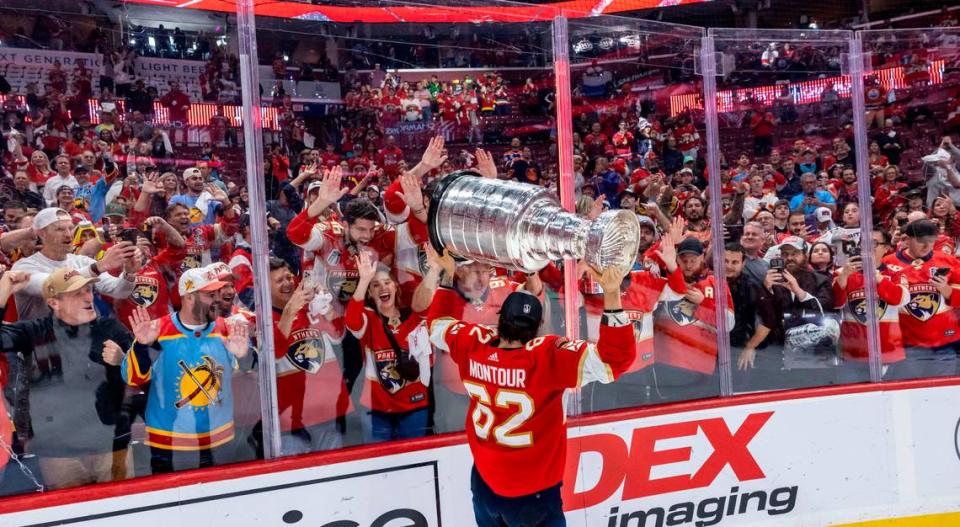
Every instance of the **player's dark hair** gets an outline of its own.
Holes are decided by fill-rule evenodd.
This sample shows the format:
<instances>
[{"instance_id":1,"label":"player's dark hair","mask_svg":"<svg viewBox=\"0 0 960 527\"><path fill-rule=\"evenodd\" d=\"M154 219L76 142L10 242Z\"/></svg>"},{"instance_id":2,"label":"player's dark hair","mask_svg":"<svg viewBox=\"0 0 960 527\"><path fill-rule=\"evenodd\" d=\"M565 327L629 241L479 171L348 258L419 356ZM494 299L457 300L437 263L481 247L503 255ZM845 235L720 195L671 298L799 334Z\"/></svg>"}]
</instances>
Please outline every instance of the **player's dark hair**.
<instances>
[{"instance_id":1,"label":"player's dark hair","mask_svg":"<svg viewBox=\"0 0 960 527\"><path fill-rule=\"evenodd\" d=\"M724 247L725 251L731 252L735 252L745 256L746 252L745 250L739 242L727 242Z\"/></svg>"},{"instance_id":2,"label":"player's dark hair","mask_svg":"<svg viewBox=\"0 0 960 527\"><path fill-rule=\"evenodd\" d=\"M348 224L352 224L361 219L375 221L380 221L381 217L375 206L368 199L354 199L342 207L343 219Z\"/></svg>"},{"instance_id":3,"label":"player's dark hair","mask_svg":"<svg viewBox=\"0 0 960 527\"><path fill-rule=\"evenodd\" d=\"M539 326L531 327L525 323L518 325L512 320L505 320L505 317L501 316L497 328L498 334L501 339L513 341L517 341L524 344L536 338Z\"/></svg>"},{"instance_id":4,"label":"player's dark hair","mask_svg":"<svg viewBox=\"0 0 960 527\"><path fill-rule=\"evenodd\" d=\"M428 199L432 199L432 197L438 186L439 186L440 178L437 178L430 181L427 185L423 187L422 195Z\"/></svg>"},{"instance_id":5,"label":"player's dark hair","mask_svg":"<svg viewBox=\"0 0 960 527\"><path fill-rule=\"evenodd\" d=\"M289 270L289 266L286 261L281 258L275 257L270 257L268 261L269 263L269 271L272 272L279 269L284 268Z\"/></svg>"}]
</instances>

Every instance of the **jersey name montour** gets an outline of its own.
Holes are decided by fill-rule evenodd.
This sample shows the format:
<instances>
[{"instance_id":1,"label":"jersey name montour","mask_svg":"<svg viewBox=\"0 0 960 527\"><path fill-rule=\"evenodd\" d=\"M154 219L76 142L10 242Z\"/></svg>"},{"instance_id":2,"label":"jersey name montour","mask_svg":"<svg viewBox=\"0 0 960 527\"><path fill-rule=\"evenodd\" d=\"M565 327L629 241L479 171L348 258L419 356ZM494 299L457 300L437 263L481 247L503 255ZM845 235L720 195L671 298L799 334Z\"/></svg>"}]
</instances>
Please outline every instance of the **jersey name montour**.
<instances>
[{"instance_id":1,"label":"jersey name montour","mask_svg":"<svg viewBox=\"0 0 960 527\"><path fill-rule=\"evenodd\" d=\"M472 378L485 382L490 383L509 388L525 388L526 375L526 371L522 369L510 368L503 368L491 365L479 363L473 360L469 360L469 373Z\"/></svg>"}]
</instances>

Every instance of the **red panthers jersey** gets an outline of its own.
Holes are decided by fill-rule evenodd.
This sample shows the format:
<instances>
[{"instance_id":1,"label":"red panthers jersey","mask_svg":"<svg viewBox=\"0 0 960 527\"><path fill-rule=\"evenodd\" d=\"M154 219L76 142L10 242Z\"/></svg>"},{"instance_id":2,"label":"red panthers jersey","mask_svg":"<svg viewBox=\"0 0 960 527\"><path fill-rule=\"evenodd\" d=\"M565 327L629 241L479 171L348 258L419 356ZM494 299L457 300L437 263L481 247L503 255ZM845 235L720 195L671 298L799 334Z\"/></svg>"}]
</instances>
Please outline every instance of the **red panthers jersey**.
<instances>
[{"instance_id":1,"label":"red panthers jersey","mask_svg":"<svg viewBox=\"0 0 960 527\"><path fill-rule=\"evenodd\" d=\"M845 359L863 362L868 360L867 340L867 306L863 273L857 272L848 277L846 287L841 287L835 278L833 285L835 307L843 312L840 338L841 348ZM878 306L876 311L879 322L881 356L883 363L897 362L905 358L899 311L909 300L909 292L903 274L897 282L890 275L882 275L877 285Z\"/></svg>"},{"instance_id":2,"label":"red panthers jersey","mask_svg":"<svg viewBox=\"0 0 960 527\"><path fill-rule=\"evenodd\" d=\"M365 382L361 396L361 404L376 411L392 413L399 413L427 407L427 387L417 380L409 381L402 378L396 369L398 359L379 316L374 310L355 299L350 299L344 320L346 326L360 342L363 352ZM403 350L407 350L407 337L424 321L423 314L413 313L396 327L390 328L397 343Z\"/></svg>"},{"instance_id":3,"label":"red panthers jersey","mask_svg":"<svg viewBox=\"0 0 960 527\"><path fill-rule=\"evenodd\" d=\"M712 274L706 274L692 284L687 284L687 289L698 289L704 296L703 301L698 305L685 298L663 302L659 305L655 314L654 331L654 343L657 362L702 373L709 374L715 372L717 361L717 308L715 279ZM732 299L727 289L726 312L728 329L735 325Z\"/></svg>"},{"instance_id":4,"label":"red panthers jersey","mask_svg":"<svg viewBox=\"0 0 960 527\"><path fill-rule=\"evenodd\" d=\"M609 383L623 373L634 359L634 349L630 337L632 330L622 311L606 314L597 345L584 341L572 341L553 335L534 338L521 348L505 349L498 347L499 339L495 329L443 317L446 301L457 293L442 288L437 294L429 317L431 341L439 350L448 351L458 367L465 387L470 396L466 433L478 472L496 494L507 497L523 496L557 485L562 479L566 454L566 436L563 391L595 381Z\"/></svg>"},{"instance_id":5,"label":"red panthers jersey","mask_svg":"<svg viewBox=\"0 0 960 527\"><path fill-rule=\"evenodd\" d=\"M910 297L908 301L900 310L900 325L903 335L903 346L938 347L960 340L960 327L953 309L960 306L960 296L957 292L956 284L960 284L960 269L957 259L944 253L935 251L923 258L914 258L901 249L894 253L886 256L882 261L882 272L896 283L905 278ZM938 269L949 269L948 283L954 284L954 292L949 299L945 299L931 281L934 274Z\"/></svg>"},{"instance_id":6,"label":"red panthers jersey","mask_svg":"<svg viewBox=\"0 0 960 527\"><path fill-rule=\"evenodd\" d=\"M322 221L309 217L306 209L292 219L287 229L287 234L290 241L304 249L304 271L311 271L314 277L324 282L334 298L340 302L340 307L345 307L356 288L359 277L355 258L358 250L370 251L381 263L389 266L393 263L396 232L381 225L377 226L371 242L363 247L347 243L347 225L333 219Z\"/></svg>"}]
</instances>

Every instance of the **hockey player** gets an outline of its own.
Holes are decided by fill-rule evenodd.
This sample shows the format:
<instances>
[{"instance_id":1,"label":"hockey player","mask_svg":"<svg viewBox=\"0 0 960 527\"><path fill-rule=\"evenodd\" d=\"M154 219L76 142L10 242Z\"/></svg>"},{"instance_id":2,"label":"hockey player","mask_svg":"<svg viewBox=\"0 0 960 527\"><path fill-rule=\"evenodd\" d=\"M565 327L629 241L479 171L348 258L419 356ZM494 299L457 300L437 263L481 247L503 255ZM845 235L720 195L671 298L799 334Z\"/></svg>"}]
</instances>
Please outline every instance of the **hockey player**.
<instances>
[{"instance_id":1,"label":"hockey player","mask_svg":"<svg viewBox=\"0 0 960 527\"><path fill-rule=\"evenodd\" d=\"M566 439L562 399L565 390L594 382L610 383L625 371L634 360L635 347L631 338L632 328L622 310L620 288L625 273L611 267L596 277L605 292L605 312L597 345L582 341L569 341L556 335L536 336L542 321L542 305L536 297L526 292L511 292L501 307L496 328L463 322L449 317L447 309L458 295L452 289L442 288L437 292L428 318L431 340L438 349L449 353L458 366L464 385L471 397L467 436L475 464L471 481L475 518L479 527L543 525L565 526L560 494ZM448 277L453 275L453 259L445 255L441 264Z\"/></svg>"}]
</instances>

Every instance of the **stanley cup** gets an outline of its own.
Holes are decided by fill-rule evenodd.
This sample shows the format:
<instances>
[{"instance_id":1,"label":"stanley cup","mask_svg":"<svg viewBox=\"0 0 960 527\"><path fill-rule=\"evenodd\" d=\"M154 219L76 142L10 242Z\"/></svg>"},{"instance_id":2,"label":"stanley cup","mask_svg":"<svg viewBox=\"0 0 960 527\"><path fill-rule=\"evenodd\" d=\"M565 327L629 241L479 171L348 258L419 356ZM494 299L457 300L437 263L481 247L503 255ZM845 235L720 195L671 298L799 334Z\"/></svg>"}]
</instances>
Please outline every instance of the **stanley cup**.
<instances>
[{"instance_id":1,"label":"stanley cup","mask_svg":"<svg viewBox=\"0 0 960 527\"><path fill-rule=\"evenodd\" d=\"M626 269L633 265L639 245L639 223L634 213L626 210L608 211L591 221L566 211L551 192L541 187L517 182L483 178L474 171L458 171L444 176L430 198L429 233L431 242L438 251L446 249L456 257L505 267L530 273L544 268L549 262L563 258L585 259L594 269L601 270L614 266Z\"/></svg>"}]
</instances>

